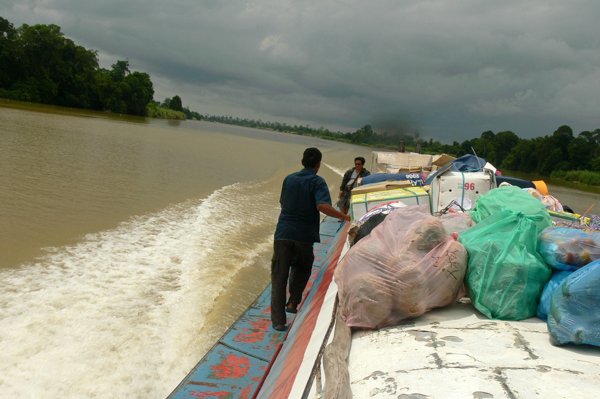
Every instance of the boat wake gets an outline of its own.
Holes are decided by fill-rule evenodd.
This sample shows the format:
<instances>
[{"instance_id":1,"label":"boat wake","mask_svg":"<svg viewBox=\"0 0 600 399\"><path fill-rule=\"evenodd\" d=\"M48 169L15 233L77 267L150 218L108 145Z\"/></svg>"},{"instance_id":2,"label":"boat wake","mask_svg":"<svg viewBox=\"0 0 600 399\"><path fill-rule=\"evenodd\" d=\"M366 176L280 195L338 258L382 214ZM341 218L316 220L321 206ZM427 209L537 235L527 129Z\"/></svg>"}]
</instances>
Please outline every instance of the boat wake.
<instances>
[{"instance_id":1,"label":"boat wake","mask_svg":"<svg viewBox=\"0 0 600 399\"><path fill-rule=\"evenodd\" d=\"M333 166L326 163L323 163L323 165L324 165L340 176L342 176L343 177L346 170L338 168L338 167Z\"/></svg>"},{"instance_id":2,"label":"boat wake","mask_svg":"<svg viewBox=\"0 0 600 399\"><path fill-rule=\"evenodd\" d=\"M0 272L0 384L3 397L42 397L47 398L92 397L165 397L212 344L202 331L207 317L218 298L235 279L236 274L245 268L267 268L272 242L272 230L278 214L277 195L267 187L268 182L227 185L205 199L188 201L154 214L134 218L115 229L88 235L77 245L50 249L48 255L34 264Z\"/></svg>"}]
</instances>

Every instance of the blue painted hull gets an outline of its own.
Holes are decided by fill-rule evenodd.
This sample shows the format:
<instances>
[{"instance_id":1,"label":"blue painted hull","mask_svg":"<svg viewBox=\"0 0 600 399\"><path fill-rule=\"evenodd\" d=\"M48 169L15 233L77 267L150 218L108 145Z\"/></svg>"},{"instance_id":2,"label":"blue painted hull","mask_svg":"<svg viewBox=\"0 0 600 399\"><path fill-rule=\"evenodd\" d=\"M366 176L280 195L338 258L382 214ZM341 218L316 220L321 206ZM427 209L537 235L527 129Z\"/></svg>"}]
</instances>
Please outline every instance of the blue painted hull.
<instances>
[{"instance_id":1,"label":"blue painted hull","mask_svg":"<svg viewBox=\"0 0 600 399\"><path fill-rule=\"evenodd\" d=\"M249 399L255 397L282 345L288 333L274 330L271 325L270 314L270 304L271 286L269 285L264 291L216 343L169 396L168 399L201 398L216 398L221 399L236 398ZM327 217L321 224L320 229L321 243L315 245L315 258L312 274L304 294L305 299L315 287L315 282L320 283L320 279L329 263L331 255L330 249L336 246L345 235L344 224L335 219ZM293 323L296 315L288 314L288 323Z\"/></svg>"}]
</instances>

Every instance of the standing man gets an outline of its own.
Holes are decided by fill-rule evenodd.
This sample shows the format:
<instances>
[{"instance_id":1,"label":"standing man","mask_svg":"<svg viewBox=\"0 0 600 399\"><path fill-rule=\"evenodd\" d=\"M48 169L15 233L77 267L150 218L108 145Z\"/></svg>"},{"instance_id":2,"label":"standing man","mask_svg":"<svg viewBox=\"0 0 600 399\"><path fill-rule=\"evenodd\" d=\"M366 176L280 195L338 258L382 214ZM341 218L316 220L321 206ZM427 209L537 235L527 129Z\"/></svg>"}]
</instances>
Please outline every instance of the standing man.
<instances>
[{"instance_id":1,"label":"standing man","mask_svg":"<svg viewBox=\"0 0 600 399\"><path fill-rule=\"evenodd\" d=\"M339 199L337 204L343 214L347 214L350 206L351 190L356 187L358 178L369 176L370 172L364 168L365 159L362 157L357 157L354 161L355 167L346 171L343 177L342 183L340 187Z\"/></svg>"},{"instance_id":2,"label":"standing man","mask_svg":"<svg viewBox=\"0 0 600 399\"><path fill-rule=\"evenodd\" d=\"M303 170L287 176L284 180L280 198L281 210L274 238L274 251L271 268L272 291L271 296L271 317L274 329L281 331L286 330L286 317L285 312L295 313L302 298L302 294L310 276L314 260L313 243L320 242L319 230L320 212L332 217L343 219L349 221L350 217L336 210L332 205L328 187L324 179L317 175L321 165L322 153L316 148L309 148L304 151L302 160ZM290 298L286 305L286 287L289 275Z\"/></svg>"}]
</instances>

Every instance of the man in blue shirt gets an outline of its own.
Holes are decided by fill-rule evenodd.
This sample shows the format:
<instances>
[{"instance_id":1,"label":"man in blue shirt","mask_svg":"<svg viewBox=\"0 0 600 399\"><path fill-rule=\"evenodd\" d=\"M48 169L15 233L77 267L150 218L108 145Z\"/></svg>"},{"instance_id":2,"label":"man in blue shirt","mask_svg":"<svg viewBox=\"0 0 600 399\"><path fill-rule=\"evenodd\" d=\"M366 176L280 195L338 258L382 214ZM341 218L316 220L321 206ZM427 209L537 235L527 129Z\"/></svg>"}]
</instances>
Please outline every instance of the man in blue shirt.
<instances>
[{"instance_id":1,"label":"man in blue shirt","mask_svg":"<svg viewBox=\"0 0 600 399\"><path fill-rule=\"evenodd\" d=\"M309 148L304 151L302 163L305 169L287 176L284 180L280 197L281 211L274 238L274 252L272 260L271 279L272 283L271 304L271 317L274 329L283 332L286 328L286 319L285 312L296 313L297 307L301 300L303 291L310 277L312 265L314 261L313 242L320 242L319 230L320 212L332 217L350 221L350 217L337 210L332 206L328 187L324 179L316 174L321 166L322 153L316 148ZM288 278L289 275L290 298L287 305L285 301Z\"/></svg>"}]
</instances>

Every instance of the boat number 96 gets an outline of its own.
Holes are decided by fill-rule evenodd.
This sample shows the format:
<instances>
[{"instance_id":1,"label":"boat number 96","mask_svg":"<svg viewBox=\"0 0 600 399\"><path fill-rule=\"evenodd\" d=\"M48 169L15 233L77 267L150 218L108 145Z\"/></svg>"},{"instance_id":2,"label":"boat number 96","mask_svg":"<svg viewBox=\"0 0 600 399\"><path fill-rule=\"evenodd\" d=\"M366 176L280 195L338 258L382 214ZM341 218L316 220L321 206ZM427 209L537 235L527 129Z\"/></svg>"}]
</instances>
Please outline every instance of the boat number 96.
<instances>
[{"instance_id":1,"label":"boat number 96","mask_svg":"<svg viewBox=\"0 0 600 399\"><path fill-rule=\"evenodd\" d=\"M475 187L475 183L465 183L464 188L466 190L473 190L477 189Z\"/></svg>"}]
</instances>

